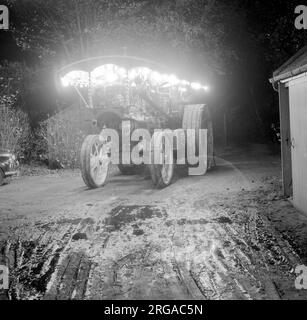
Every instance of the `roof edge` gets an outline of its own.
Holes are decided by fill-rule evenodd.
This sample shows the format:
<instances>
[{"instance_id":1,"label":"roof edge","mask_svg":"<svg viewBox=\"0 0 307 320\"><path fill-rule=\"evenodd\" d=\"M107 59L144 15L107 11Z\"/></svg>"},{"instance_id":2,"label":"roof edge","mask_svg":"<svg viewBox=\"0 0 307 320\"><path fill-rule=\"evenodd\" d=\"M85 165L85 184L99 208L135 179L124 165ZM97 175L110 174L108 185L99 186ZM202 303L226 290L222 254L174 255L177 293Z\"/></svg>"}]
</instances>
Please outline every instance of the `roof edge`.
<instances>
[{"instance_id":1,"label":"roof edge","mask_svg":"<svg viewBox=\"0 0 307 320\"><path fill-rule=\"evenodd\" d=\"M274 77L274 76L270 79L268 80L272 83L275 83L286 79L289 78L296 76L302 73L307 72L307 64L305 65L304 65L291 71L285 72L287 73L282 73Z\"/></svg>"},{"instance_id":2,"label":"roof edge","mask_svg":"<svg viewBox=\"0 0 307 320\"><path fill-rule=\"evenodd\" d=\"M296 60L302 55L306 52L307 52L307 45L306 45L298 51L290 58L276 70L273 73L273 77L277 76L282 74L282 70L286 69L288 66Z\"/></svg>"}]
</instances>

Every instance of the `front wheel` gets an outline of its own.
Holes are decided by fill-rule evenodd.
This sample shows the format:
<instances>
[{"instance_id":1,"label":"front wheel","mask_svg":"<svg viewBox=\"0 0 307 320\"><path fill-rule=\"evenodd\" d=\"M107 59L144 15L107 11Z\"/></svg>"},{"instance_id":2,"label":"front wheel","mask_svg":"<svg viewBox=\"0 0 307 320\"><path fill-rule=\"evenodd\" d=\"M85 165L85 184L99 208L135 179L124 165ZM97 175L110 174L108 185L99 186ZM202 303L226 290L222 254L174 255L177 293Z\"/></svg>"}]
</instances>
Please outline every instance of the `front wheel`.
<instances>
[{"instance_id":1,"label":"front wheel","mask_svg":"<svg viewBox=\"0 0 307 320\"><path fill-rule=\"evenodd\" d=\"M81 153L81 171L83 180L89 188L98 188L103 186L107 182L109 171L110 163L109 152L107 142L102 140L99 135L88 135L82 144Z\"/></svg>"},{"instance_id":2,"label":"front wheel","mask_svg":"<svg viewBox=\"0 0 307 320\"><path fill-rule=\"evenodd\" d=\"M157 188L164 188L168 186L172 183L174 172L174 161L172 144L169 137L165 133L161 132L155 133L151 142L151 163L149 166L152 181Z\"/></svg>"}]
</instances>

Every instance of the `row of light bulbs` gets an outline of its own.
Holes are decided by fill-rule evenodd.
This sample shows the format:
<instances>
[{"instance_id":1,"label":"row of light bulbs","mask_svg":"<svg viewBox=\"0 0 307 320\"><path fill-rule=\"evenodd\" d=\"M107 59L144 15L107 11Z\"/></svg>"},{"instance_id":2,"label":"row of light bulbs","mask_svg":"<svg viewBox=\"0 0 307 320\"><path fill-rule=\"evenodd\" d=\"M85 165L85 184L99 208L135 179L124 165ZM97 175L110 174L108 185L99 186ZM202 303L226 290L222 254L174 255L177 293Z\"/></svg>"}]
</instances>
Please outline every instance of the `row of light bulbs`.
<instances>
[{"instance_id":1,"label":"row of light bulbs","mask_svg":"<svg viewBox=\"0 0 307 320\"><path fill-rule=\"evenodd\" d=\"M208 91L209 87L196 82L191 82L179 79L174 75L162 74L156 71L154 71L146 67L138 67L128 70L122 67L112 64L106 64L96 68L90 73L79 70L71 71L61 78L62 85L65 87L72 86L84 87L93 86L101 86L113 84L123 81L129 81L132 85L136 86L136 83L141 81L148 82L153 86L178 87L180 91L186 91L187 87L189 87L195 90L201 90Z\"/></svg>"}]
</instances>

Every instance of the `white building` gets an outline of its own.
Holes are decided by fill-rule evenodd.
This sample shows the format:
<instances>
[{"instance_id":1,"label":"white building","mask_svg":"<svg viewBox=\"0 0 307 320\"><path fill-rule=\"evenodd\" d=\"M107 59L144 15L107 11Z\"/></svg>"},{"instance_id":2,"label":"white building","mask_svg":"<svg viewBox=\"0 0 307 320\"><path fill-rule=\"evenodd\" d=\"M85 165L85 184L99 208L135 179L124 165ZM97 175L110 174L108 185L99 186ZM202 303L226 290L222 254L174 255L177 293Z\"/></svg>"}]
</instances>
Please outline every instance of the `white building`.
<instances>
[{"instance_id":1,"label":"white building","mask_svg":"<svg viewBox=\"0 0 307 320\"><path fill-rule=\"evenodd\" d=\"M278 69L274 72L273 77L270 81L279 92L280 120L281 135L282 141L282 162L283 180L284 194L289 197L293 196L293 203L297 208L307 214L307 45Z\"/></svg>"}]
</instances>

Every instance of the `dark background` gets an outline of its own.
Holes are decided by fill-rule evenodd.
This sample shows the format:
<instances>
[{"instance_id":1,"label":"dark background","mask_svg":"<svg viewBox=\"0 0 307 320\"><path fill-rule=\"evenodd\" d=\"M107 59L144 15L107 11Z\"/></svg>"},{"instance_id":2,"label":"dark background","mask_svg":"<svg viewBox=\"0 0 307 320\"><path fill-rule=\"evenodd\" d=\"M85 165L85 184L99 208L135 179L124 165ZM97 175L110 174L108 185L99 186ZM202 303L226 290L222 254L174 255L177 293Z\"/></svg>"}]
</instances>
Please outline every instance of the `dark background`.
<instances>
[{"instance_id":1,"label":"dark background","mask_svg":"<svg viewBox=\"0 0 307 320\"><path fill-rule=\"evenodd\" d=\"M262 142L271 140L270 124L278 121L278 97L268 80L277 68L306 43L307 31L295 29L294 23L296 16L294 12L295 7L303 2L286 0L256 1L243 0L239 1L220 0L212 1L199 0L157 1L110 1L94 1L79 2L81 16L85 15L86 8L104 3L109 13L103 18L113 24L111 27L104 26L105 30L124 26L126 28L112 36L113 41L104 46L100 53L121 53L122 47L128 47L128 53L149 57L170 66L181 75L206 81L211 85L210 102L215 124L215 133L217 141L224 141L224 127L227 123L228 142ZM74 17L67 16L63 7L63 16L59 17L52 5L62 1L21 1L6 1L10 9L10 31L0 31L0 58L2 65L8 62L18 62L27 75L23 77L21 102L18 106L28 113L33 127L56 111L69 105L57 92L54 81L54 70L64 64L97 52L84 47L85 40L100 38L96 35L90 38L90 22L81 19L78 23L82 50L71 45L76 39L67 32L70 21L75 21ZM142 25L140 21L153 30L152 48L146 47L151 41L147 30L142 35ZM67 48L60 43L62 38L68 43ZM158 19L162 16L166 17L164 22ZM76 12L73 5L70 12ZM129 29L134 25L134 33ZM52 29L46 22L51 22ZM75 3L71 0L65 3Z\"/></svg>"}]
</instances>

